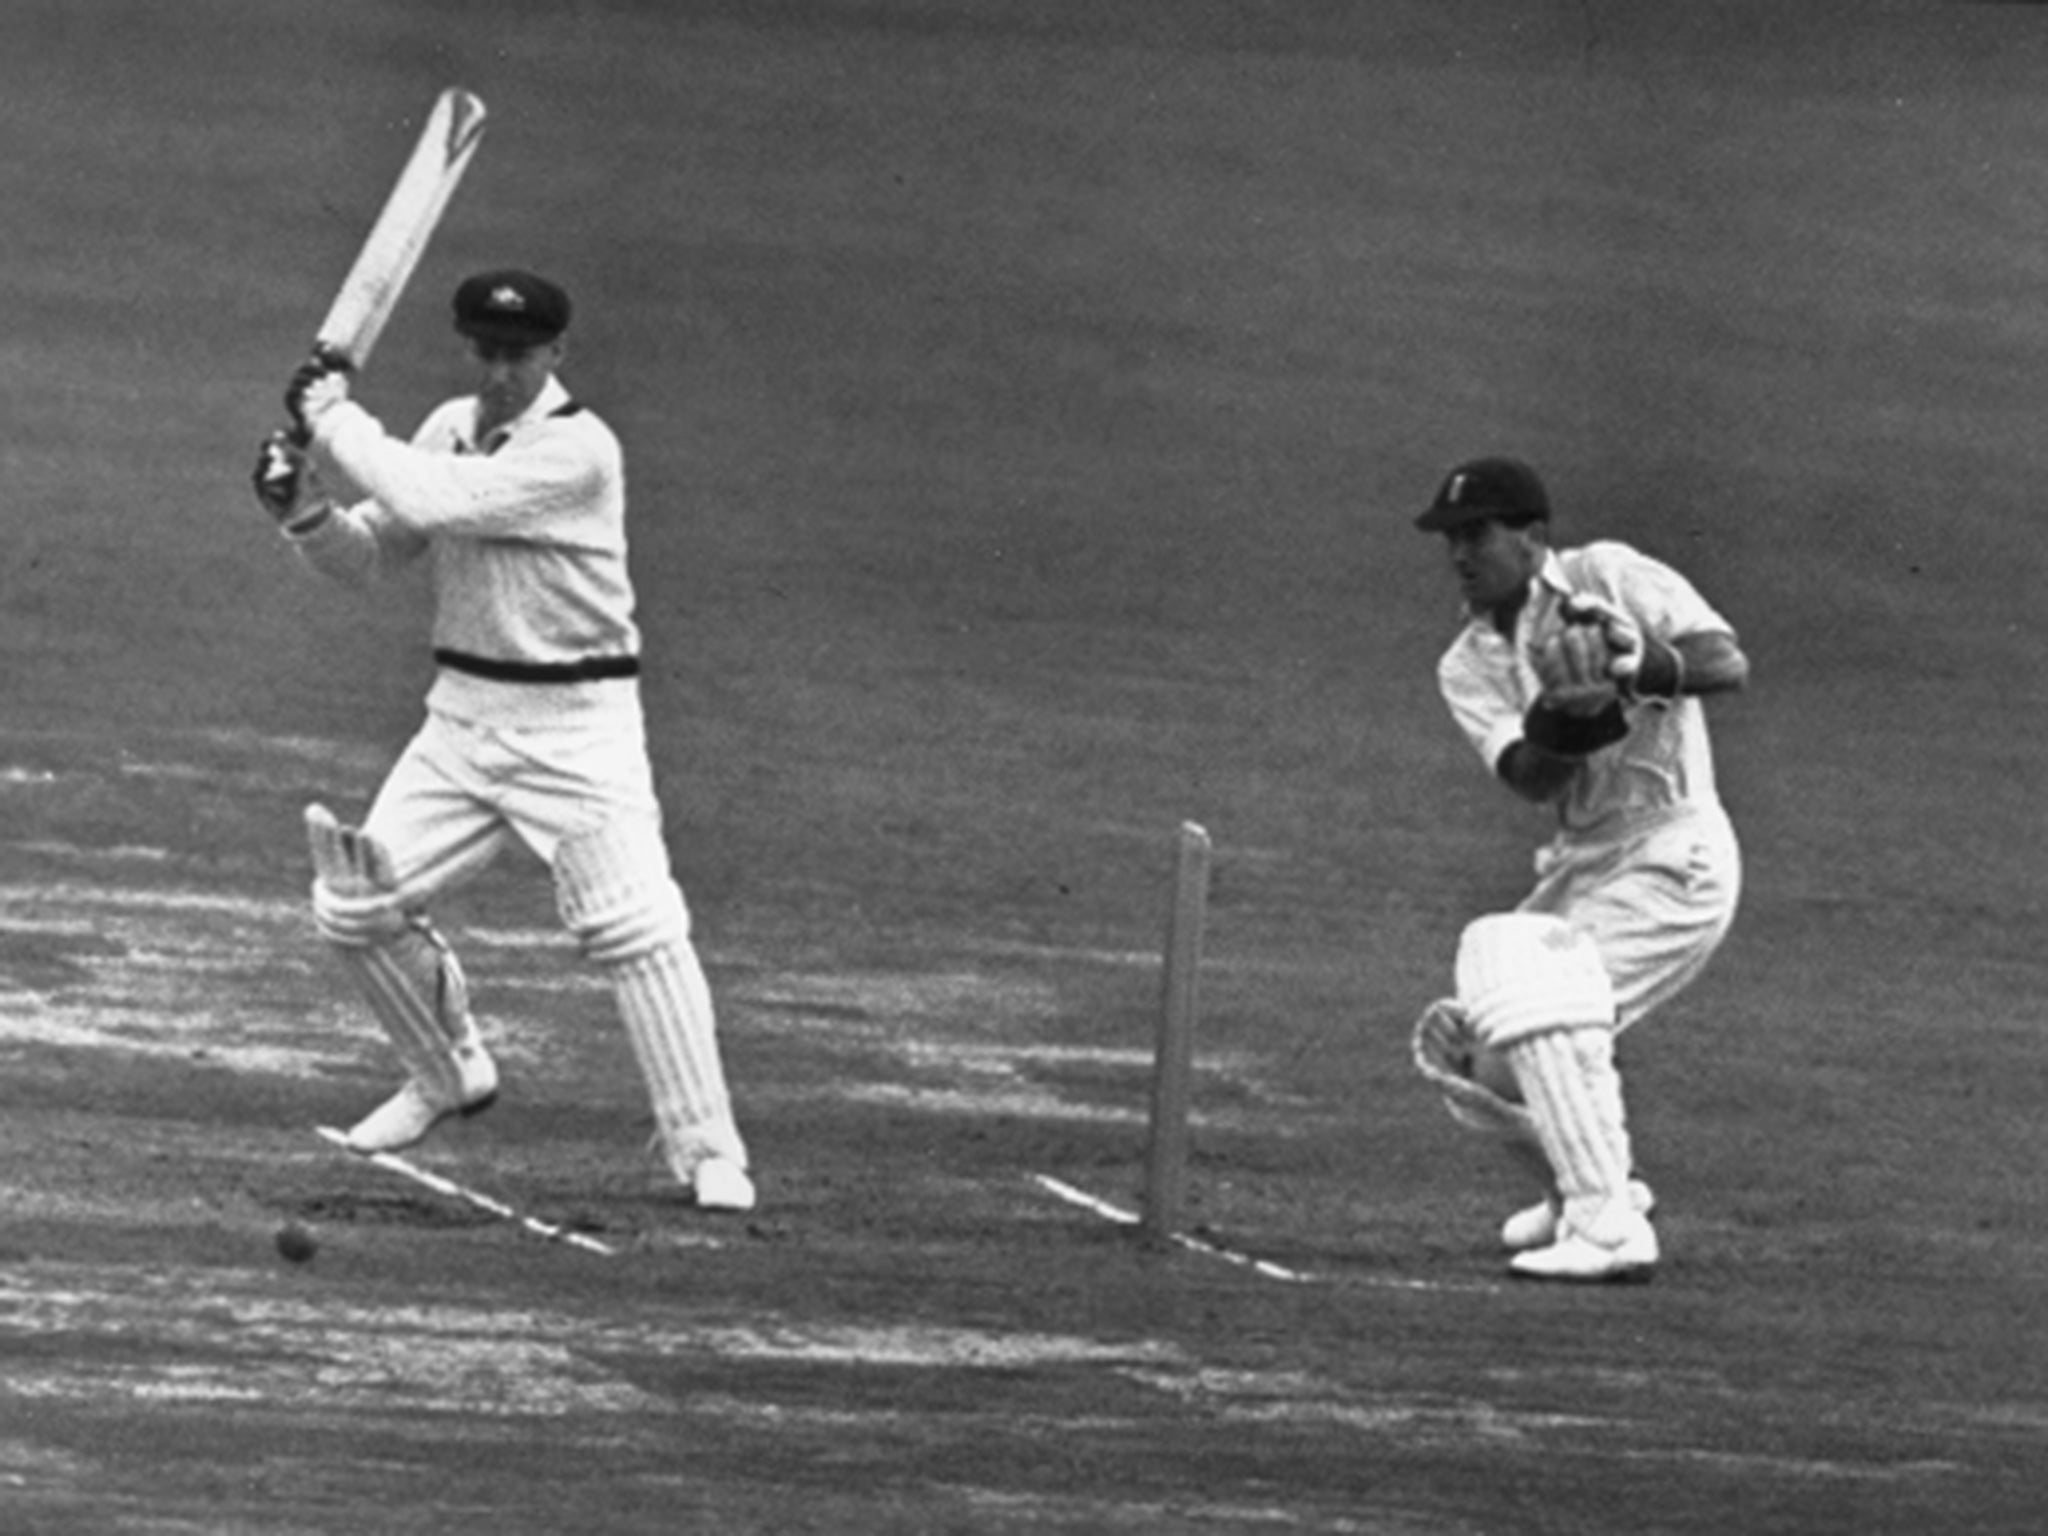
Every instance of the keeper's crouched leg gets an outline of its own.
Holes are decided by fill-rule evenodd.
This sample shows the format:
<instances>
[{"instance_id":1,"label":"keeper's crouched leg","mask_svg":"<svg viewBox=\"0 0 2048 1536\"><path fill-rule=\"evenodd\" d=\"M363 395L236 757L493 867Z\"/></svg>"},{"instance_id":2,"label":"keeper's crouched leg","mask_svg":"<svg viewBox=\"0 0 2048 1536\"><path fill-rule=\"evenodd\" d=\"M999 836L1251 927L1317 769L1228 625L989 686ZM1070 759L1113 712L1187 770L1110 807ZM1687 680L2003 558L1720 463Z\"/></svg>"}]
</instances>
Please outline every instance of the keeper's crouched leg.
<instances>
[{"instance_id":1,"label":"keeper's crouched leg","mask_svg":"<svg viewBox=\"0 0 2048 1536\"><path fill-rule=\"evenodd\" d=\"M694 1191L700 1207L746 1211L756 1202L745 1147L735 1124L720 1055L711 993L691 937L688 909L671 875L658 821L648 817L613 821L561 843L554 861L559 910L588 958L609 974L618 1008L648 1092L667 1162L675 1176Z\"/></svg>"},{"instance_id":2,"label":"keeper's crouched leg","mask_svg":"<svg viewBox=\"0 0 2048 1536\"><path fill-rule=\"evenodd\" d=\"M304 813L316 876L312 897L315 921L396 1049L410 1076L398 1092L347 1132L348 1146L360 1152L395 1151L420 1141L442 1118L479 1113L496 1100L497 1068L483 1044L470 1010L466 981L455 956L424 916L406 909L389 853L369 834L340 823L324 806L312 805Z\"/></svg>"},{"instance_id":3,"label":"keeper's crouched leg","mask_svg":"<svg viewBox=\"0 0 2048 1536\"><path fill-rule=\"evenodd\" d=\"M1516 913L1478 919L1462 935L1457 964L1458 998L1480 1046L1504 1058L1554 1180L1560 1201L1554 1241L1518 1255L1514 1272L1536 1278L1596 1280L1645 1278L1659 1258L1656 1239L1631 1176L1631 1147L1613 1053L1614 993L1597 951L1589 937L1556 917Z\"/></svg>"},{"instance_id":4,"label":"keeper's crouched leg","mask_svg":"<svg viewBox=\"0 0 2048 1536\"><path fill-rule=\"evenodd\" d=\"M1509 1217L1502 1230L1502 1242L1512 1250L1546 1245L1555 1239L1557 1206L1553 1175L1534 1123L1504 1058L1481 1044L1466 1012L1454 997L1432 1002L1417 1020L1411 1042L1414 1064L1423 1077L1439 1091L1449 1112L1460 1124L1498 1143L1546 1194L1542 1201Z\"/></svg>"}]
</instances>

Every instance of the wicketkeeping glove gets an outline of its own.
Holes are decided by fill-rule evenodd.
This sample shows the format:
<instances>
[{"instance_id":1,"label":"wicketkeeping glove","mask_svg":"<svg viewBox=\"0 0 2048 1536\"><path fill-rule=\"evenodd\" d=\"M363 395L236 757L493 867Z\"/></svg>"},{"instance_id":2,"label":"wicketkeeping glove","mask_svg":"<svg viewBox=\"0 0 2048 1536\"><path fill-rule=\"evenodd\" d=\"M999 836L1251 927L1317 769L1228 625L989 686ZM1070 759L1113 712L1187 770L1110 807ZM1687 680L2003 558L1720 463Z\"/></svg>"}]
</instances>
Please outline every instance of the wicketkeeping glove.
<instances>
[{"instance_id":1,"label":"wicketkeeping glove","mask_svg":"<svg viewBox=\"0 0 2048 1536\"><path fill-rule=\"evenodd\" d=\"M1589 627L1596 629L1607 652L1606 675L1626 688L1641 668L1644 651L1644 637L1640 628L1626 612L1602 598L1592 594L1572 593L1562 599L1559 612L1570 628Z\"/></svg>"},{"instance_id":2,"label":"wicketkeeping glove","mask_svg":"<svg viewBox=\"0 0 2048 1536\"><path fill-rule=\"evenodd\" d=\"M1546 705L1572 716L1594 716L1617 702L1620 691L1615 673L1616 657L1598 624L1568 620L1538 642L1532 660L1541 685L1541 698Z\"/></svg>"},{"instance_id":3,"label":"wicketkeeping glove","mask_svg":"<svg viewBox=\"0 0 2048 1536\"><path fill-rule=\"evenodd\" d=\"M1607 675L1616 682L1625 701L1639 697L1674 699L1682 692L1684 673L1682 658L1674 646L1646 634L1626 611L1593 594L1573 593L1561 600L1560 611L1570 625L1597 625L1608 652Z\"/></svg>"},{"instance_id":4,"label":"wicketkeeping glove","mask_svg":"<svg viewBox=\"0 0 2048 1536\"><path fill-rule=\"evenodd\" d=\"M1557 756L1582 758L1624 739L1629 728L1622 700L1622 685L1615 673L1617 655L1609 642L1606 626L1591 611L1576 619L1568 602L1561 607L1562 622L1547 628L1534 642L1530 658L1541 688L1537 700L1524 715L1524 736L1530 743Z\"/></svg>"}]
</instances>

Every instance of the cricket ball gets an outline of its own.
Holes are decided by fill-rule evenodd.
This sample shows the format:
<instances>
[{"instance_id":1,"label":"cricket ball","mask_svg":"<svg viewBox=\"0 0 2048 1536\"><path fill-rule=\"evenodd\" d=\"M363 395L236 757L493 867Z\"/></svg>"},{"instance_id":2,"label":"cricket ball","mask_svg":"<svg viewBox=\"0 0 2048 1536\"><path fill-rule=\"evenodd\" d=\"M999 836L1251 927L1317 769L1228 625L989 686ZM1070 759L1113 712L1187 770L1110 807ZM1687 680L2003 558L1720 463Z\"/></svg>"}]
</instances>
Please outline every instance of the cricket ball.
<instances>
[{"instance_id":1,"label":"cricket ball","mask_svg":"<svg viewBox=\"0 0 2048 1536\"><path fill-rule=\"evenodd\" d=\"M310 1261L317 1254L318 1244L311 1232L303 1225L295 1221L289 1221L279 1228L275 1236L275 1245L280 1255L288 1261L296 1264Z\"/></svg>"}]
</instances>

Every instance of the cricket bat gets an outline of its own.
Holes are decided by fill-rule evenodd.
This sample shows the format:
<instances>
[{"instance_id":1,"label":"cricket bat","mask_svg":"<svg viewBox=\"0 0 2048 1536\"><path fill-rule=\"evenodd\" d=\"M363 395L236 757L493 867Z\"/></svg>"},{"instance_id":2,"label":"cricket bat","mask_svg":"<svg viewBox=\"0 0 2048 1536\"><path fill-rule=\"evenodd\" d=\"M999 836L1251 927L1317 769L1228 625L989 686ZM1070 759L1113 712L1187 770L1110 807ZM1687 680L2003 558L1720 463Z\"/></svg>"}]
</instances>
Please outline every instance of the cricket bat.
<instances>
[{"instance_id":1,"label":"cricket bat","mask_svg":"<svg viewBox=\"0 0 2048 1536\"><path fill-rule=\"evenodd\" d=\"M315 349L359 369L364 366L391 316L449 200L479 145L487 113L482 100L466 90L451 87L438 95L409 158L315 335Z\"/></svg>"}]
</instances>

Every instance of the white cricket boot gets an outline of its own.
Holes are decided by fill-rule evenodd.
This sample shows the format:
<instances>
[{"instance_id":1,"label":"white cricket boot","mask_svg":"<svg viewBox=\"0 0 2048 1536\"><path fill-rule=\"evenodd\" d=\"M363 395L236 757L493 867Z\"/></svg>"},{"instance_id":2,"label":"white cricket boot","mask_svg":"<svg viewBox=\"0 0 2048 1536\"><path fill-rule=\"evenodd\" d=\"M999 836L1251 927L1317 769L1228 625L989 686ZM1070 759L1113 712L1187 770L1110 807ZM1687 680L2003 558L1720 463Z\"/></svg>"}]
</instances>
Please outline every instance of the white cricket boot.
<instances>
[{"instance_id":1,"label":"white cricket boot","mask_svg":"<svg viewBox=\"0 0 2048 1536\"><path fill-rule=\"evenodd\" d=\"M1567 1212L1558 1241L1550 1245L1518 1253L1510 1262L1510 1271L1520 1278L1587 1283L1648 1281L1652 1276L1661 1255L1651 1221L1626 1199L1610 1200L1587 1220L1576 1220Z\"/></svg>"},{"instance_id":2,"label":"white cricket boot","mask_svg":"<svg viewBox=\"0 0 2048 1536\"><path fill-rule=\"evenodd\" d=\"M1505 1220L1501 1229L1501 1244L1512 1253L1551 1246L1558 1241L1562 1204L1560 1197L1554 1196L1516 1212ZM1627 1185L1628 1198L1636 1211L1645 1216L1650 1215L1656 1206L1652 1188L1641 1180L1632 1178Z\"/></svg>"},{"instance_id":3,"label":"white cricket boot","mask_svg":"<svg viewBox=\"0 0 2048 1536\"><path fill-rule=\"evenodd\" d=\"M1548 1159L1555 1171L1561 1203L1555 1242L1517 1253L1510 1265L1513 1274L1526 1278L1577 1281L1647 1280L1660 1257L1654 1229L1636 1203L1630 1142L1623 1117L1619 1081L1612 1067L1612 1038L1599 1028L1541 1032L1515 1041L1508 1052Z\"/></svg>"},{"instance_id":4,"label":"white cricket boot","mask_svg":"<svg viewBox=\"0 0 2048 1536\"><path fill-rule=\"evenodd\" d=\"M350 1129L346 1137L349 1148L359 1153L395 1152L419 1143L443 1120L456 1115L467 1117L481 1113L497 1101L498 1077L494 1061L479 1042L459 1049L453 1058L459 1078L458 1096L452 1100L410 1078L396 1094Z\"/></svg>"},{"instance_id":5,"label":"white cricket boot","mask_svg":"<svg viewBox=\"0 0 2048 1536\"><path fill-rule=\"evenodd\" d=\"M730 1158L713 1155L698 1163L691 1176L697 1207L707 1210L744 1213L753 1209L756 1203L756 1189L747 1171Z\"/></svg>"}]
</instances>

